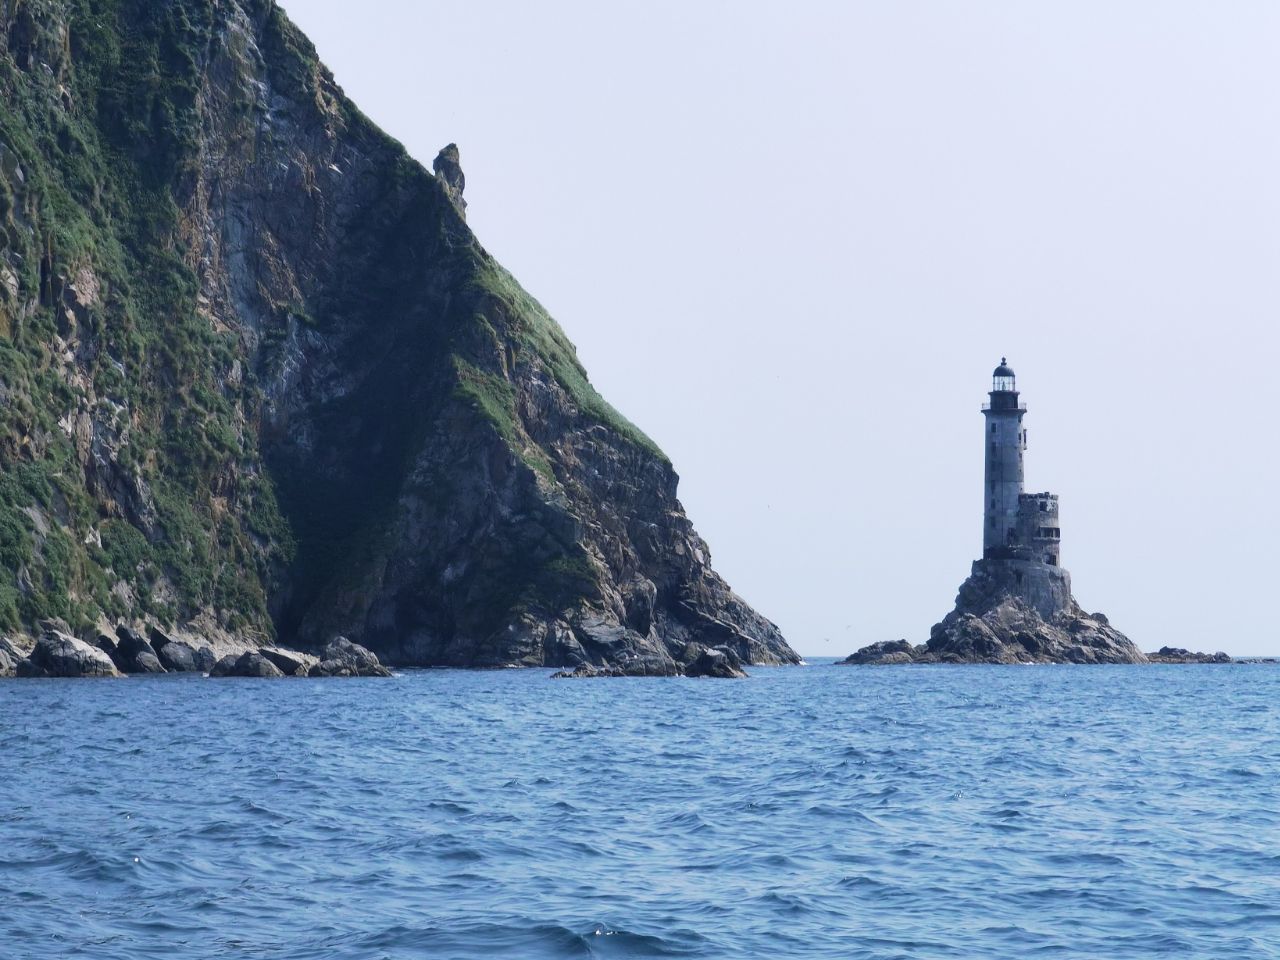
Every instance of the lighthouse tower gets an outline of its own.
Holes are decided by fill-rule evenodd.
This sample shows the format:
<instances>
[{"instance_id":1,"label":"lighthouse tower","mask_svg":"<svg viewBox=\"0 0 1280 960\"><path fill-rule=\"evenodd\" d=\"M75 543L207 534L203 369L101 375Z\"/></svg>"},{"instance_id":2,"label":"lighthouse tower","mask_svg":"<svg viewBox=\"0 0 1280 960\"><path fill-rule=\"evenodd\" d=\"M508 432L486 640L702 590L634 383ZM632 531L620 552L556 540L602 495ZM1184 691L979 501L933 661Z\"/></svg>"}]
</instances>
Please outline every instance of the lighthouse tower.
<instances>
[{"instance_id":1,"label":"lighthouse tower","mask_svg":"<svg viewBox=\"0 0 1280 960\"><path fill-rule=\"evenodd\" d=\"M954 610L932 628L925 646L881 642L861 649L847 663L958 662L1017 663L1040 662L1106 663L1144 663L1149 659L1101 614L1087 614L1072 596L1070 573L1060 563L1061 532L1058 495L1046 492L1024 492L1024 456L1027 445L1026 408L1020 401L1014 373L1004 357L995 369L988 402L983 404L985 465L982 557L973 561L971 571L958 590Z\"/></svg>"},{"instance_id":2,"label":"lighthouse tower","mask_svg":"<svg viewBox=\"0 0 1280 960\"><path fill-rule=\"evenodd\" d=\"M994 370L990 401L982 406L985 423L985 461L983 557L987 559L1013 558L1018 544L1019 503L1024 487L1024 472L1023 461L1027 435L1022 422L1027 409L1019 400L1014 372L1003 357L999 366Z\"/></svg>"},{"instance_id":3,"label":"lighthouse tower","mask_svg":"<svg viewBox=\"0 0 1280 960\"><path fill-rule=\"evenodd\" d=\"M880 642L863 648L846 661L850 663L1015 663L1048 662L1097 663L1143 663L1149 660L1129 639L1113 628L1103 614L1087 614L1072 596L1070 574L1060 563L1061 534L1058 495L1046 492L1024 493L1024 456L1027 445L1026 408L1020 401L1014 373L1004 357L994 371L989 401L983 405L985 469L983 496L984 552L958 590L954 610L932 628L926 645Z\"/></svg>"}]
</instances>

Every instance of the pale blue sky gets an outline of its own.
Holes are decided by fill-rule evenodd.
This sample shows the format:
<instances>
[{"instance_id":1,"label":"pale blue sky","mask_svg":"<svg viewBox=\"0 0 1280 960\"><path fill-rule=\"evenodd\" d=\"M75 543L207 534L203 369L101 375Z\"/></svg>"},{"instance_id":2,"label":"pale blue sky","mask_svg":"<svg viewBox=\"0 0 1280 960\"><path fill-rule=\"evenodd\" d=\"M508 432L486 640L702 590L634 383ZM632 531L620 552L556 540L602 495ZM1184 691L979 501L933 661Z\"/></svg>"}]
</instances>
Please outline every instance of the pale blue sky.
<instances>
[{"instance_id":1,"label":"pale blue sky","mask_svg":"<svg viewBox=\"0 0 1280 960\"><path fill-rule=\"evenodd\" d=\"M470 222L484 243L563 324L602 393L668 451L682 477L680 493L720 572L806 655L841 655L877 639L925 640L981 549L982 416L991 368L1007 354L1029 407L1028 486L1062 495L1063 559L1084 607L1105 612L1145 650L1166 644L1247 654L1280 653L1274 601L1280 569L1276 491L1280 273L1280 6L1271 3L935 2L467 2L284 0L350 96L426 165L447 141L460 144Z\"/></svg>"}]
</instances>

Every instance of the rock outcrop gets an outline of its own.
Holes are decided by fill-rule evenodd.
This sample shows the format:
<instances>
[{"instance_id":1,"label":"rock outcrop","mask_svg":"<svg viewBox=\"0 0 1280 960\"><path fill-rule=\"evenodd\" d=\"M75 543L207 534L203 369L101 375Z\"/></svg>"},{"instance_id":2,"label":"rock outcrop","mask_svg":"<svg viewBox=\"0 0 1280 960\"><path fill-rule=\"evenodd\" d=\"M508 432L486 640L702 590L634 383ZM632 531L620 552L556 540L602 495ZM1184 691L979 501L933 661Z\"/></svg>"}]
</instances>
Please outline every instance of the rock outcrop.
<instances>
[{"instance_id":1,"label":"rock outcrop","mask_svg":"<svg viewBox=\"0 0 1280 960\"><path fill-rule=\"evenodd\" d=\"M917 656L923 662L927 662L928 650L924 645L915 646L903 639L898 641L880 641L861 648L840 662L847 665L890 665L916 662Z\"/></svg>"},{"instance_id":2,"label":"rock outcrop","mask_svg":"<svg viewBox=\"0 0 1280 960\"><path fill-rule=\"evenodd\" d=\"M8 678L16 676L18 663L27 658L23 652L19 650L15 644L7 638L0 637L0 678Z\"/></svg>"},{"instance_id":3,"label":"rock outcrop","mask_svg":"<svg viewBox=\"0 0 1280 960\"><path fill-rule=\"evenodd\" d=\"M318 662L310 666L309 675L315 677L388 677L392 675L390 670L381 664L377 656L366 648L343 637L338 637L326 645Z\"/></svg>"},{"instance_id":4,"label":"rock outcrop","mask_svg":"<svg viewBox=\"0 0 1280 960\"><path fill-rule=\"evenodd\" d=\"M183 642L177 641L171 641L163 646L156 652L161 663L168 672L194 672L198 670L195 649Z\"/></svg>"},{"instance_id":5,"label":"rock outcrop","mask_svg":"<svg viewBox=\"0 0 1280 960\"><path fill-rule=\"evenodd\" d=\"M56 630L48 630L37 642L29 657L16 663L16 675L23 677L118 677L120 673L105 652L94 646L66 633Z\"/></svg>"},{"instance_id":6,"label":"rock outcrop","mask_svg":"<svg viewBox=\"0 0 1280 960\"><path fill-rule=\"evenodd\" d=\"M112 658L120 671L127 674L145 674L162 673L166 671L150 642L133 629L126 626L117 627L118 642Z\"/></svg>"},{"instance_id":7,"label":"rock outcrop","mask_svg":"<svg viewBox=\"0 0 1280 960\"><path fill-rule=\"evenodd\" d=\"M280 670L284 676L308 676L309 668L314 660L299 652L276 647L263 647L259 652Z\"/></svg>"},{"instance_id":8,"label":"rock outcrop","mask_svg":"<svg viewBox=\"0 0 1280 960\"><path fill-rule=\"evenodd\" d=\"M706 677L728 679L745 678L747 675L738 656L732 649L725 647L717 648L698 648L684 670L685 675L691 677Z\"/></svg>"},{"instance_id":9,"label":"rock outcrop","mask_svg":"<svg viewBox=\"0 0 1280 960\"><path fill-rule=\"evenodd\" d=\"M210 677L273 678L281 678L286 675L269 659L258 651L250 651L238 655L227 655L219 660L210 673Z\"/></svg>"},{"instance_id":10,"label":"rock outcrop","mask_svg":"<svg viewBox=\"0 0 1280 960\"><path fill-rule=\"evenodd\" d=\"M1184 648L1176 648L1165 646L1154 652L1145 654L1150 663L1180 664L1230 664L1235 662L1231 656L1221 651L1214 653L1194 652Z\"/></svg>"},{"instance_id":11,"label":"rock outcrop","mask_svg":"<svg viewBox=\"0 0 1280 960\"><path fill-rule=\"evenodd\" d=\"M842 662L848 664L963 663L1015 664L1020 663L1147 663L1147 657L1101 613L1087 614L1071 596L1069 573L1059 567L1013 560L978 560L958 593L955 609L932 628L928 643L914 646L904 640L878 643L862 648Z\"/></svg>"},{"instance_id":12,"label":"rock outcrop","mask_svg":"<svg viewBox=\"0 0 1280 960\"><path fill-rule=\"evenodd\" d=\"M657 657L633 656L623 658L617 662L600 665L589 662L581 662L572 669L553 673L552 679L573 678L638 677L669 677L678 676L724 678L746 678L742 660L733 648L726 646L708 648L696 643L689 643L680 651L678 659Z\"/></svg>"},{"instance_id":13,"label":"rock outcrop","mask_svg":"<svg viewBox=\"0 0 1280 960\"><path fill-rule=\"evenodd\" d=\"M456 144L450 143L440 150L433 163L433 171L459 215L465 219L466 202L463 196L465 185L465 177L460 164L460 153Z\"/></svg>"},{"instance_id":14,"label":"rock outcrop","mask_svg":"<svg viewBox=\"0 0 1280 960\"><path fill-rule=\"evenodd\" d=\"M562 329L485 250L463 218L465 181L456 145L446 147L427 171L346 99L307 41L272 0L183 1L86 5L80 0L0 2L0 343L18 359L0 372L0 524L8 533L0 630L34 635L39 617L55 614L84 622L164 623L226 652L243 635L310 651L343 634L393 664L480 667L674 662L687 644L730 648L746 663L798 663L776 626L755 612L720 579L677 497L678 474L656 445L597 394ZM130 673L164 668L155 637L147 650L131 641L122 656Z\"/></svg>"}]
</instances>

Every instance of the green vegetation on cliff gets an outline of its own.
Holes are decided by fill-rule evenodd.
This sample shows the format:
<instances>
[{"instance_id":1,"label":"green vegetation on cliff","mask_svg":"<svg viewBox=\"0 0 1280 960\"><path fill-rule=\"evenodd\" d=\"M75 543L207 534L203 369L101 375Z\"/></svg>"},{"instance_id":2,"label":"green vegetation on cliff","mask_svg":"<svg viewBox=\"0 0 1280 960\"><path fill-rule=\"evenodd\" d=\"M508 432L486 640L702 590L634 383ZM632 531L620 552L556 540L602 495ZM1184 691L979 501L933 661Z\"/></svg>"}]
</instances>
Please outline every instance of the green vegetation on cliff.
<instances>
[{"instance_id":1,"label":"green vegetation on cliff","mask_svg":"<svg viewBox=\"0 0 1280 960\"><path fill-rule=\"evenodd\" d=\"M0 271L8 267L15 282L0 289L0 379L5 395L0 411L0 519L6 572L18 572L16 583L0 582L0 627L13 630L42 616L63 616L76 625L107 617L187 618L204 609L220 611L227 627L268 631L266 576L289 555L290 540L274 503L272 485L258 469L244 420L254 388L229 375L244 353L233 332L215 329L199 309L199 283L179 236L182 216L175 201L198 165L200 54L212 41L213 4L77 0L64 5L33 2L0 4L6 47L0 51L0 197Z\"/></svg>"},{"instance_id":2,"label":"green vegetation on cliff","mask_svg":"<svg viewBox=\"0 0 1280 960\"><path fill-rule=\"evenodd\" d=\"M486 252L465 223L458 150L442 151L435 177L351 104L273 0L0 0L0 631L32 631L41 617L63 617L81 632L122 620L318 645L346 633L400 662L488 665L647 658L660 671L698 635L738 644L745 658L795 659L773 627L740 602L706 564L707 552L676 501L674 470L653 442L598 395L561 327Z\"/></svg>"}]
</instances>

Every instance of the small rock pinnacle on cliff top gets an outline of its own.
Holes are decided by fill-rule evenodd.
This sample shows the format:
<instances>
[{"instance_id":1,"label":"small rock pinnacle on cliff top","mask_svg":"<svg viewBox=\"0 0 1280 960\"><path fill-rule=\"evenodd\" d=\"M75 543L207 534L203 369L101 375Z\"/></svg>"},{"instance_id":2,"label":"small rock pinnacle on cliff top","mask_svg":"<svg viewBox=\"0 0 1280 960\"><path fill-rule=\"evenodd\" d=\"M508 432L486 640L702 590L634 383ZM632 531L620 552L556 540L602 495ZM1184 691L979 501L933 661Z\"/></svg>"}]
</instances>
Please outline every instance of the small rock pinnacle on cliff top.
<instances>
[{"instance_id":1,"label":"small rock pinnacle on cliff top","mask_svg":"<svg viewBox=\"0 0 1280 960\"><path fill-rule=\"evenodd\" d=\"M460 154L456 144L450 143L440 150L433 163L433 170L438 179L444 184L447 193L460 214L465 218L466 201L462 197L465 186L465 177L460 164Z\"/></svg>"}]
</instances>

